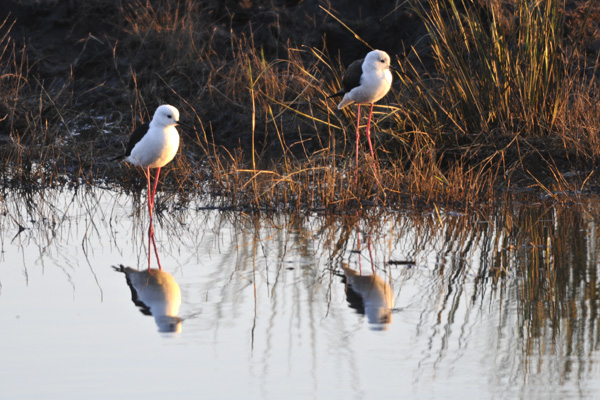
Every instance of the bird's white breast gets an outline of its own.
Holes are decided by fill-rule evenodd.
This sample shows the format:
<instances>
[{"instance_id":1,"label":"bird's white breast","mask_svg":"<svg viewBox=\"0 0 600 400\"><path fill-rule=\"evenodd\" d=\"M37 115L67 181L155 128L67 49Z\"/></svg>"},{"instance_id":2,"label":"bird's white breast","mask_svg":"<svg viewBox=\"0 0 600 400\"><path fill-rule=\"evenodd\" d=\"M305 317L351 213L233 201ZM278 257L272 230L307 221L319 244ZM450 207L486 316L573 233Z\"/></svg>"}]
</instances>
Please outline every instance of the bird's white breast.
<instances>
[{"instance_id":1,"label":"bird's white breast","mask_svg":"<svg viewBox=\"0 0 600 400\"><path fill-rule=\"evenodd\" d=\"M385 70L379 70L371 71L362 74L360 85L356 87L346 94L342 102L344 106L353 102L360 103L374 103L384 97L391 88L392 78L392 73L387 69Z\"/></svg>"},{"instance_id":2,"label":"bird's white breast","mask_svg":"<svg viewBox=\"0 0 600 400\"><path fill-rule=\"evenodd\" d=\"M174 125L160 128L155 127L151 124L148 132L133 148L130 155L126 160L131 163L142 167L157 168L164 166L172 160L176 154L179 146L179 135Z\"/></svg>"}]
</instances>

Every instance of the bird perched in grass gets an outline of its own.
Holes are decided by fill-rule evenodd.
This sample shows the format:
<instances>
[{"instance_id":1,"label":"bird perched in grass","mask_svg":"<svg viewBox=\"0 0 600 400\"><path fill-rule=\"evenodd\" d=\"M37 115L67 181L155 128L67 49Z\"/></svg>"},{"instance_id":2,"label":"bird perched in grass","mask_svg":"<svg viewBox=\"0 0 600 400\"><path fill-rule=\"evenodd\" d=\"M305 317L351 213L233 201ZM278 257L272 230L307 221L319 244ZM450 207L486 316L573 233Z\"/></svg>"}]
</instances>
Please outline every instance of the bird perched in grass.
<instances>
[{"instance_id":1,"label":"bird perched in grass","mask_svg":"<svg viewBox=\"0 0 600 400\"><path fill-rule=\"evenodd\" d=\"M151 121L138 126L131 135L128 145L124 154L115 158L114 160L123 159L129 163L144 168L147 179L148 191L148 207L150 219L149 235L153 240L153 213L155 194L160 174L161 168L170 162L175 156L179 147L180 138L176 126L179 125L186 126L179 122L179 111L174 106L168 105L162 105L157 108ZM154 185L151 184L151 168L157 169ZM150 266L150 254L149 256L149 268ZM156 244L154 244L155 248L156 253Z\"/></svg>"},{"instance_id":2,"label":"bird perched in grass","mask_svg":"<svg viewBox=\"0 0 600 400\"><path fill-rule=\"evenodd\" d=\"M392 82L392 75L390 69L390 57L386 52L379 50L373 50L367 54L365 58L357 60L351 63L343 77L341 90L329 97L338 97L343 95L342 101L338 104L337 108L342 109L352 104L356 103L358 108L357 113L356 142L356 167L358 170L358 152L359 142L360 108L361 104L370 104L370 110L366 129L366 133L374 168L374 153L370 135L370 126L373 108L373 104L381 99L389 92Z\"/></svg>"}]
</instances>

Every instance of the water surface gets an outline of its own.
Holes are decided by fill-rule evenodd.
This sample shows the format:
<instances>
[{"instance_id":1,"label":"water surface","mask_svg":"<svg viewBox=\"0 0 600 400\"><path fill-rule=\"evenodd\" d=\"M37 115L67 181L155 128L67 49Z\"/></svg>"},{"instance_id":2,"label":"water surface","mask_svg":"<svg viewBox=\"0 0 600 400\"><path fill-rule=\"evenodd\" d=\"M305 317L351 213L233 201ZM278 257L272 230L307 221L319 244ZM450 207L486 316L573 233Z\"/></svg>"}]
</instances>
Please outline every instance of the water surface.
<instances>
[{"instance_id":1,"label":"water surface","mask_svg":"<svg viewBox=\"0 0 600 400\"><path fill-rule=\"evenodd\" d=\"M3 199L0 220L0 306L1 332L0 395L4 398L208 398L212 399L533 398L593 398L600 394L598 308L598 211L592 200L566 204L516 203L486 215L449 212L393 212L329 217L316 213L300 218L288 216L260 216L203 209L201 204L182 204L164 193L157 203L156 240L165 276L139 279L137 300L119 266L144 272L148 266L144 193L126 195L110 189L10 194ZM160 325L164 316L182 319L180 324Z\"/></svg>"}]
</instances>

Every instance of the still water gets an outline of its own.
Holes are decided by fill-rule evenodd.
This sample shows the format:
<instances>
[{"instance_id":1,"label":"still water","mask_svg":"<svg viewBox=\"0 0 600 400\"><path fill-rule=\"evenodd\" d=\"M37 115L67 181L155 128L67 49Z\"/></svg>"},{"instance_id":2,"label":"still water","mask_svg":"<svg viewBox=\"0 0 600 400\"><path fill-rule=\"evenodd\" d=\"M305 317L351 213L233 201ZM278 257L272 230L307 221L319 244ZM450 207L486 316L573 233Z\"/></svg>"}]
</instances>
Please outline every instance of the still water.
<instances>
[{"instance_id":1,"label":"still water","mask_svg":"<svg viewBox=\"0 0 600 400\"><path fill-rule=\"evenodd\" d=\"M143 193L126 195L111 189L9 193L2 198L0 221L0 397L4 399L45 398L77 399L84 398L331 399L600 398L599 352L598 211L595 199L566 204L514 203L492 213L373 211L362 216L262 216L206 209L164 194L158 199L155 237L163 271L148 271L147 217Z\"/></svg>"}]
</instances>

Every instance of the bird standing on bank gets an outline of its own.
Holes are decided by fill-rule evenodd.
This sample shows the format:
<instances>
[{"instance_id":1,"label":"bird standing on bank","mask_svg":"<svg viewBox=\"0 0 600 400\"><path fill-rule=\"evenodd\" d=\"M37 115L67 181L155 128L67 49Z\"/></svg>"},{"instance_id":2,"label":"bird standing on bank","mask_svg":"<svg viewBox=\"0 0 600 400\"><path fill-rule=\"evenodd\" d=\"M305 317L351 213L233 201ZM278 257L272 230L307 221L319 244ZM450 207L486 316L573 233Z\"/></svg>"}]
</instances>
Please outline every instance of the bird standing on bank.
<instances>
[{"instance_id":1,"label":"bird standing on bank","mask_svg":"<svg viewBox=\"0 0 600 400\"><path fill-rule=\"evenodd\" d=\"M154 245L155 252L160 268L160 262L154 241L153 232L153 212L155 195L161 168L170 162L176 154L179 147L179 136L176 125L186 126L179 122L179 111L171 105L161 105L156 110L150 123L145 123L136 128L131 136L125 153L114 160L123 159L129 163L144 168L148 186L148 207L150 220L149 237ZM150 168L156 168L157 171L153 187L152 188ZM149 250L149 269L150 267L150 248Z\"/></svg>"},{"instance_id":2,"label":"bird standing on bank","mask_svg":"<svg viewBox=\"0 0 600 400\"><path fill-rule=\"evenodd\" d=\"M375 50L368 53L364 59L356 60L350 64L342 80L342 89L330 97L344 96L336 108L341 109L352 104L356 103L358 107L357 114L356 143L356 167L358 171L358 152L359 142L360 108L361 104L370 104L370 110L367 124L366 131L370 152L373 159L373 166L375 171L375 161L373 148L370 136L370 126L373 108L373 104L385 96L391 88L392 80L392 75L390 69L390 57L386 52L379 50Z\"/></svg>"}]
</instances>

